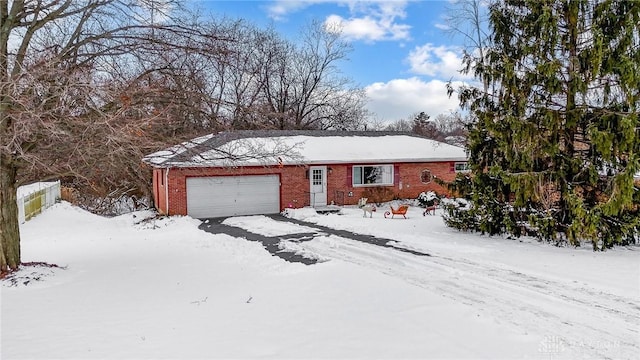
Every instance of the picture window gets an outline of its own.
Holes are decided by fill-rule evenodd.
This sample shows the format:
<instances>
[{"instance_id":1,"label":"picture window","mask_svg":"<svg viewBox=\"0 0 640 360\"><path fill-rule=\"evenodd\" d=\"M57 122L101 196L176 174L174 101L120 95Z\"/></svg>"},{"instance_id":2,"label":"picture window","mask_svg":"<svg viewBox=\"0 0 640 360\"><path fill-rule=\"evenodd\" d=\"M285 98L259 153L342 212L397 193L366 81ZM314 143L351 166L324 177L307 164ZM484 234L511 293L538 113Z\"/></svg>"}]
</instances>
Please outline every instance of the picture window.
<instances>
[{"instance_id":1,"label":"picture window","mask_svg":"<svg viewBox=\"0 0 640 360\"><path fill-rule=\"evenodd\" d=\"M353 166L352 170L353 172L353 186L393 185L394 173L393 165L368 165L366 166L363 165L359 166Z\"/></svg>"}]
</instances>

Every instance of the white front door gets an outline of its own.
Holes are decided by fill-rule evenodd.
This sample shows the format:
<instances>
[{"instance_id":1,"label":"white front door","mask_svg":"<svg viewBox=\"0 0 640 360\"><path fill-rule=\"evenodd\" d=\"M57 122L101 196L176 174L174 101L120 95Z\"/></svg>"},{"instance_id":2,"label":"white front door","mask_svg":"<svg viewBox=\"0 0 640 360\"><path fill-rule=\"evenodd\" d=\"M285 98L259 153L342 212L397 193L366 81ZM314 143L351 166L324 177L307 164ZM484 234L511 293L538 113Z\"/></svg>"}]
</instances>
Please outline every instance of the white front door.
<instances>
[{"instance_id":1,"label":"white front door","mask_svg":"<svg viewBox=\"0 0 640 360\"><path fill-rule=\"evenodd\" d=\"M323 206L327 206L327 180L326 176L327 170L326 166L313 166L309 168L310 190L310 203L312 207Z\"/></svg>"}]
</instances>

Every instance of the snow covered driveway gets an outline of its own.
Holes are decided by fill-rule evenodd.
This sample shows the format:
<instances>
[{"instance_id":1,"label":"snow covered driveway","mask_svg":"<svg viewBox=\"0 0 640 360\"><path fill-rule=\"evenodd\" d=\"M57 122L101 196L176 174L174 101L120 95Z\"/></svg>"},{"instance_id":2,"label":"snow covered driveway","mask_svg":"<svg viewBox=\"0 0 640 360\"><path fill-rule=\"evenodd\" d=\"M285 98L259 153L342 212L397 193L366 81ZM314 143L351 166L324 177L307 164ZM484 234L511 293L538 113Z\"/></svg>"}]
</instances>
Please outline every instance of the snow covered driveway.
<instances>
[{"instance_id":1,"label":"snow covered driveway","mask_svg":"<svg viewBox=\"0 0 640 360\"><path fill-rule=\"evenodd\" d=\"M226 224L271 237L299 233L315 233L314 239L290 237L279 246L319 260L316 265L291 264L269 254L260 244L222 234L211 235L197 229L201 222L183 216L139 223L144 213L105 220L62 202L22 226L24 261L43 261L59 264L67 269L31 268L18 272L14 287L4 280L2 290L2 359L25 358L367 358L499 358L558 359L591 358L636 359L640 349L640 248L615 249L598 255L587 249L562 249L535 242L482 237L445 228L440 217L422 216L418 209L410 209L409 219L384 219L380 212L365 220L358 209L345 209L343 215L319 215L303 209L291 212L292 217L307 222L303 225L279 222L264 216L228 218ZM327 234L316 224L395 240L394 246L431 254L420 256Z\"/></svg>"},{"instance_id":2,"label":"snow covered driveway","mask_svg":"<svg viewBox=\"0 0 640 360\"><path fill-rule=\"evenodd\" d=\"M640 259L637 248L630 250L630 258L618 258L620 269L602 268L598 256L605 257L620 250L611 251L607 254L596 254L584 249L559 249L529 241L521 246L519 241L468 236L442 227L440 218L431 216L420 219L418 209L413 209L412 222L405 224L400 221L379 219L379 225L368 219L352 220L361 214L361 210L345 209L342 215L318 216L312 212L300 211L292 212L292 217L329 227L375 235L382 234L398 241L396 247L405 247L419 253L429 252L432 245L441 253L427 258L360 243L349 239L327 237L299 244L304 251L328 259L337 259L380 272L478 309L487 315L519 328L527 329L527 333L546 334L540 344L540 351L553 357L564 355L573 358L595 357L600 358L634 358L640 354ZM580 263L557 263L543 257L550 256L559 261L558 254L562 257L583 257ZM255 218L236 222L250 231ZM628 287L629 293L610 286L616 283ZM445 237L451 244L440 243L445 233L450 233ZM381 232L380 227L390 230Z\"/></svg>"},{"instance_id":3,"label":"snow covered driveway","mask_svg":"<svg viewBox=\"0 0 640 360\"><path fill-rule=\"evenodd\" d=\"M638 325L640 321L640 309L635 299L596 289L576 281L561 281L539 274L533 274L497 264L482 263L467 259L444 256L425 258L369 247L364 248L359 244L354 244L349 241L338 243L330 240L311 243L304 248L327 258L339 259L386 274L475 308L484 315L493 317L501 323L508 323L533 334L547 334L541 344L547 343L550 352L572 351L571 359L595 356L599 358L618 358L614 351L617 347L629 349L626 358L640 354L638 343Z\"/></svg>"}]
</instances>

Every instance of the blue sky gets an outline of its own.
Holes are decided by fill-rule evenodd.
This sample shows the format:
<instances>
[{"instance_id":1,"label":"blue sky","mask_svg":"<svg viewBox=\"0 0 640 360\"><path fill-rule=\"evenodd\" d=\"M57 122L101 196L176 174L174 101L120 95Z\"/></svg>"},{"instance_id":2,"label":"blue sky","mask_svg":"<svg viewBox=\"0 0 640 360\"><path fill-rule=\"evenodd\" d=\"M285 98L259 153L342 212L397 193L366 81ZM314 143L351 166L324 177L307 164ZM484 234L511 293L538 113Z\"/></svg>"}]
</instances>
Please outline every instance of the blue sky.
<instances>
[{"instance_id":1,"label":"blue sky","mask_svg":"<svg viewBox=\"0 0 640 360\"><path fill-rule=\"evenodd\" d=\"M451 79L458 81L469 80L460 74L462 51L460 42L446 34L443 30L447 1L363 1L343 0L339 1L313 0L285 1L281 0L247 1L231 1L201 0L198 5L213 15L246 19L261 27L272 26L285 37L295 41L296 35L304 25L313 20L340 24L343 36L352 43L353 50L349 55L349 60L339 64L343 73L365 89L369 100L368 107L376 121L385 122L406 118L417 112L423 111L434 117L440 113L446 113L457 109L458 101L446 95L445 83Z\"/></svg>"}]
</instances>

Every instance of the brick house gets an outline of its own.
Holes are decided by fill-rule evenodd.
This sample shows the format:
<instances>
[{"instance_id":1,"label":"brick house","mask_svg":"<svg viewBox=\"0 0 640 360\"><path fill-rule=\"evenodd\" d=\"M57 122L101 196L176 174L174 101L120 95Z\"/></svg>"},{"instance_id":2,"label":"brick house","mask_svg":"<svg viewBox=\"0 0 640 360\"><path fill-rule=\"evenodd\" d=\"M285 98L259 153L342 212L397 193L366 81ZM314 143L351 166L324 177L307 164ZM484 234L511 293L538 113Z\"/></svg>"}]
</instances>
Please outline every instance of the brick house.
<instances>
[{"instance_id":1,"label":"brick house","mask_svg":"<svg viewBox=\"0 0 640 360\"><path fill-rule=\"evenodd\" d=\"M223 132L198 138L146 156L143 161L153 167L153 188L155 206L162 213L172 215L188 215L198 218L277 213L288 207L343 205L355 205L360 197L403 198L416 198L422 191L434 191L444 195L447 191L434 181L435 176L449 182L458 172L467 170L467 157L464 149L408 133L391 132L295 131L245 131Z\"/></svg>"}]
</instances>

